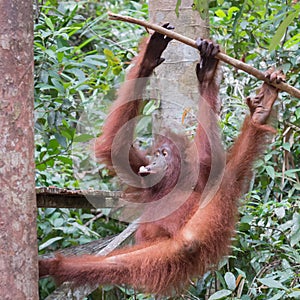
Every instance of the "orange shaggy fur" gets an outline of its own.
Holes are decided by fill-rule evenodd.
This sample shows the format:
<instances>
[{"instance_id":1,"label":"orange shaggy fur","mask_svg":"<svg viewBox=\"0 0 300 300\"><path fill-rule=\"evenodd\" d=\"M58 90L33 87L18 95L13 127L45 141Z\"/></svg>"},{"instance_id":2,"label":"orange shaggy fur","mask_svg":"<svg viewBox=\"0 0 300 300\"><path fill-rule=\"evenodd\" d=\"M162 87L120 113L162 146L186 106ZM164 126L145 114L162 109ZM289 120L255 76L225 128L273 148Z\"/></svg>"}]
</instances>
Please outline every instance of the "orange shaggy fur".
<instances>
[{"instance_id":1,"label":"orange shaggy fur","mask_svg":"<svg viewBox=\"0 0 300 300\"><path fill-rule=\"evenodd\" d=\"M194 142L190 142L183 136L174 137L172 132L167 138L159 138L153 149L160 149L163 145L167 145L169 152L165 160L167 168L161 181L147 188L133 188L126 190L129 197L132 191L139 194L140 201L145 202L157 201L169 193L177 183L181 171L180 166L186 166L183 183L181 188L182 194L191 177L195 178L195 185L186 202L168 216L156 221L141 224L136 234L137 245L114 251L106 256L57 257L40 261L40 276L50 275L60 282L69 281L77 285L86 284L127 284L140 290L157 294L169 294L186 286L191 277L202 275L228 253L236 222L238 200L243 194L252 175L253 161L262 154L272 129L266 123L278 91L265 83L256 97L247 101L251 114L245 120L239 136L228 154L226 163L222 164L223 153L218 124L218 62L214 57L219 47L208 41L197 41L202 59L196 70L199 83L200 98L199 105L201 125L199 124ZM140 151L132 146L134 130L134 124L128 127L126 134L119 139L117 146L113 149L112 145L117 133L122 126L139 114L142 104L141 97L146 84L146 77L150 76L154 68L164 60L159 57L170 40L155 32L141 50L127 76L127 80L119 91L119 95L103 128L103 133L96 142L95 152L98 159L106 162L109 168L115 169L111 158L113 154L121 160L118 170L125 173L127 169L123 165L123 160L128 161L133 172L127 176L135 180L141 166L147 166L149 162ZM208 183L212 168L211 164L213 159L217 162L217 171L214 175L215 181ZM204 193L207 184L216 189L209 202L203 203L209 196L208 192ZM271 77L277 80L284 80L283 74L277 72ZM122 157L124 147L129 149L129 157ZM199 170L195 171L195 160L199 165ZM212 159L212 151L218 155ZM177 139L176 143L180 148L171 142ZM270 77L271 72L265 75Z\"/></svg>"}]
</instances>

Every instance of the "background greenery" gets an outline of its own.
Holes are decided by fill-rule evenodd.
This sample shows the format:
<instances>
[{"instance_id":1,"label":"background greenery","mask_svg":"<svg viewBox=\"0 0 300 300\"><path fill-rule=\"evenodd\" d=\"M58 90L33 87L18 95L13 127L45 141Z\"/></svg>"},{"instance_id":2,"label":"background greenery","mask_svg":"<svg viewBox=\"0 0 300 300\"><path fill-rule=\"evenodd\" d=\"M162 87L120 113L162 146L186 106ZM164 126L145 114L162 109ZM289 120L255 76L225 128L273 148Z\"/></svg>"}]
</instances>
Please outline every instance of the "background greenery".
<instances>
[{"instance_id":1,"label":"background greenery","mask_svg":"<svg viewBox=\"0 0 300 300\"><path fill-rule=\"evenodd\" d=\"M36 2L35 19L35 98L36 120L36 181L38 186L54 186L74 189L80 187L80 182L74 175L74 161L80 161L79 167L88 165L88 156L72 150L75 143L88 141L93 135L79 130L84 109L97 106L94 127L100 129L109 105L115 97L115 88L124 78L124 72L137 50L138 41L144 32L143 28L125 23L108 21L107 10L147 19L147 1L112 0L108 1L65 1L48 0ZM265 156L256 163L256 170L249 193L242 200L236 238L234 241L232 255L221 262L218 271L207 273L203 278L195 279L182 299L239 299L300 299L300 216L299 212L300 184L299 178L300 164L300 105L298 100L283 92L278 104L279 120L277 125L278 134L273 140ZM220 44L226 53L262 70L271 65L282 68L287 73L288 83L300 89L300 4L295 1L246 1L210 1L209 14L212 38ZM105 212L61 209L39 210L38 223L39 247L41 254L117 233L124 229L125 225L106 217ZM247 110L243 100L261 84L257 80L238 70L223 66L224 76L221 93L223 103L222 122L225 143L229 146L238 133L242 116ZM98 297L91 295L87 299L145 299L152 299L151 295L142 295L128 289L107 287L98 291ZM116 185L105 169L101 169L100 189L117 189ZM41 300L55 288L52 281L42 279L40 291ZM195 1L195 6L200 5L202 1Z\"/></svg>"}]
</instances>

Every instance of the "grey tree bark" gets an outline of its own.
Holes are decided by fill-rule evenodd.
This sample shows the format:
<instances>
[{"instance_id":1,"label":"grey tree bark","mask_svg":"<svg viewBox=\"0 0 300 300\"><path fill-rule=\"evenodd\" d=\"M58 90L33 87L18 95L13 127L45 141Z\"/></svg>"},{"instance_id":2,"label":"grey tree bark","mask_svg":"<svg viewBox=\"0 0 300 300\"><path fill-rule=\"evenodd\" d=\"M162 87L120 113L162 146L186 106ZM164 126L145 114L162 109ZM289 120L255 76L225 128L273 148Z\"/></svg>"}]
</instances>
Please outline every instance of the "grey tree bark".
<instances>
[{"instance_id":1,"label":"grey tree bark","mask_svg":"<svg viewBox=\"0 0 300 300\"><path fill-rule=\"evenodd\" d=\"M195 68L196 64L199 60L199 54L197 50L180 42L172 40L167 49L162 55L166 59L164 63L156 69L151 89L156 97L160 99L160 110L155 116L153 126L153 131L158 133L162 132L165 127L171 127L176 130L188 127L195 122L195 117L198 106L199 96L197 79L195 73ZM179 10L179 16L177 16L175 11L177 0L154 0L149 2L149 9L150 21L157 24L163 24L168 22L175 26L176 32L193 39L198 37L207 38L209 35L209 29L208 20L202 20L198 11L192 9L193 0L182 0ZM184 117L187 111L188 115Z\"/></svg>"},{"instance_id":2,"label":"grey tree bark","mask_svg":"<svg viewBox=\"0 0 300 300\"><path fill-rule=\"evenodd\" d=\"M33 18L32 1L6 0L0 0L0 68L1 72L0 83L0 209L1 213L0 224L0 299L38 299L37 237L36 230L36 214L34 153L33 90Z\"/></svg>"}]
</instances>

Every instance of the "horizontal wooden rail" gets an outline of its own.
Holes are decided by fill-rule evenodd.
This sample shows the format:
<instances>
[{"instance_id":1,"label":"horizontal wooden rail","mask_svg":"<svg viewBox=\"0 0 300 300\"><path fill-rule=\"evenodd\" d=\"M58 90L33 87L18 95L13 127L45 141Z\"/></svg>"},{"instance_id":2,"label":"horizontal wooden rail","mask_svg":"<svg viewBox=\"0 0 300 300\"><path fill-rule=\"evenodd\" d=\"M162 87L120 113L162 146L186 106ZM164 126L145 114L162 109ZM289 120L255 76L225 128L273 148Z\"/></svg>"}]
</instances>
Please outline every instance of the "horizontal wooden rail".
<instances>
[{"instance_id":1,"label":"horizontal wooden rail","mask_svg":"<svg viewBox=\"0 0 300 300\"><path fill-rule=\"evenodd\" d=\"M84 208L88 209L95 208L110 208L117 207L119 201L122 197L123 193L121 192L103 191L97 191L89 190L85 191L77 190L70 190L53 187L42 187L40 188L36 188L37 203L37 207L42 208L42 207L65 208Z\"/></svg>"}]
</instances>

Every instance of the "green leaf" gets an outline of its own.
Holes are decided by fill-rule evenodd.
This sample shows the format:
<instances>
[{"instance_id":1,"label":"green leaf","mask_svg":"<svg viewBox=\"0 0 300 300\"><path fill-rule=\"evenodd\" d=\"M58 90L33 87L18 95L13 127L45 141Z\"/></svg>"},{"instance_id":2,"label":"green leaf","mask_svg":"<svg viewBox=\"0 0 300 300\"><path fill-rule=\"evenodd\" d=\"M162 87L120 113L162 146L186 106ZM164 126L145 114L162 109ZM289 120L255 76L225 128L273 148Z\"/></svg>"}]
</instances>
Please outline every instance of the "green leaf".
<instances>
[{"instance_id":1,"label":"green leaf","mask_svg":"<svg viewBox=\"0 0 300 300\"><path fill-rule=\"evenodd\" d=\"M278 281L273 279L274 278L262 278L257 280L259 281L263 284L270 288L276 288L286 290L288 289L286 287L282 285L282 283Z\"/></svg>"},{"instance_id":2,"label":"green leaf","mask_svg":"<svg viewBox=\"0 0 300 300\"><path fill-rule=\"evenodd\" d=\"M114 57L114 55L112 51L106 48L103 50L103 52L105 55L107 59L113 59Z\"/></svg>"},{"instance_id":3,"label":"green leaf","mask_svg":"<svg viewBox=\"0 0 300 300\"><path fill-rule=\"evenodd\" d=\"M293 223L293 225L291 229L291 245L292 247L296 245L300 242L300 214L298 213L294 213L292 221Z\"/></svg>"},{"instance_id":4,"label":"green leaf","mask_svg":"<svg viewBox=\"0 0 300 300\"><path fill-rule=\"evenodd\" d=\"M220 285L223 287L227 286L226 285L226 284L223 274L222 274L218 271L215 272L218 282L219 281L220 281ZM219 263L219 268L222 268L224 266L224 262L226 265L226 261L224 260Z\"/></svg>"},{"instance_id":5,"label":"green leaf","mask_svg":"<svg viewBox=\"0 0 300 300\"><path fill-rule=\"evenodd\" d=\"M50 0L51 5L55 6L56 8L58 5L58 0Z\"/></svg>"},{"instance_id":6,"label":"green leaf","mask_svg":"<svg viewBox=\"0 0 300 300\"><path fill-rule=\"evenodd\" d=\"M42 91L49 90L53 89L51 90L56 90L56 88L52 85L41 83L40 83L36 85L36 88L38 88Z\"/></svg>"},{"instance_id":7,"label":"green leaf","mask_svg":"<svg viewBox=\"0 0 300 300\"><path fill-rule=\"evenodd\" d=\"M63 84L58 80L56 78L52 78L51 81L57 90L58 91L63 94L65 89L64 88Z\"/></svg>"},{"instance_id":8,"label":"green leaf","mask_svg":"<svg viewBox=\"0 0 300 300\"><path fill-rule=\"evenodd\" d=\"M281 219L285 217L285 208L283 207L278 207L277 209L276 207L274 211L278 218Z\"/></svg>"},{"instance_id":9,"label":"green leaf","mask_svg":"<svg viewBox=\"0 0 300 300\"><path fill-rule=\"evenodd\" d=\"M89 141L94 138L94 136L89 134L83 134L75 136L73 141L76 142L85 142Z\"/></svg>"},{"instance_id":10,"label":"green leaf","mask_svg":"<svg viewBox=\"0 0 300 300\"><path fill-rule=\"evenodd\" d=\"M290 299L300 299L300 291L295 291L289 294L288 295Z\"/></svg>"},{"instance_id":11,"label":"green leaf","mask_svg":"<svg viewBox=\"0 0 300 300\"><path fill-rule=\"evenodd\" d=\"M292 37L285 42L284 47L287 48L287 49L292 47L298 44L299 42L300 44L300 33L298 33Z\"/></svg>"},{"instance_id":12,"label":"green leaf","mask_svg":"<svg viewBox=\"0 0 300 300\"><path fill-rule=\"evenodd\" d=\"M73 137L73 133L71 129L70 131L68 127L66 130L61 130L61 135L63 136L70 141L71 141Z\"/></svg>"},{"instance_id":13,"label":"green leaf","mask_svg":"<svg viewBox=\"0 0 300 300\"><path fill-rule=\"evenodd\" d=\"M55 161L52 157L51 159L49 159L46 161L47 167L53 168L54 166Z\"/></svg>"},{"instance_id":14,"label":"green leaf","mask_svg":"<svg viewBox=\"0 0 300 300\"><path fill-rule=\"evenodd\" d=\"M180 6L182 1L181 0L177 0L176 5L175 12L177 17L179 17L179 8Z\"/></svg>"},{"instance_id":15,"label":"green leaf","mask_svg":"<svg viewBox=\"0 0 300 300\"><path fill-rule=\"evenodd\" d=\"M286 292L284 291L280 291L272 297L267 300L277 300L282 299Z\"/></svg>"},{"instance_id":16,"label":"green leaf","mask_svg":"<svg viewBox=\"0 0 300 300\"><path fill-rule=\"evenodd\" d=\"M43 164L38 163L36 166L36 168L40 171L45 171L47 169L47 165L43 163Z\"/></svg>"},{"instance_id":17,"label":"green leaf","mask_svg":"<svg viewBox=\"0 0 300 300\"><path fill-rule=\"evenodd\" d=\"M291 170L286 170L285 172L285 176L291 177L292 178L296 178L296 173L297 175L300 171L300 169L289 169Z\"/></svg>"},{"instance_id":18,"label":"green leaf","mask_svg":"<svg viewBox=\"0 0 300 300\"><path fill-rule=\"evenodd\" d=\"M143 114L147 115L151 115L153 112L154 111L159 108L159 105L156 100L152 100L148 101L144 107L143 112Z\"/></svg>"},{"instance_id":19,"label":"green leaf","mask_svg":"<svg viewBox=\"0 0 300 300\"><path fill-rule=\"evenodd\" d=\"M223 10L219 9L214 13L219 17L222 18L226 18L226 14Z\"/></svg>"},{"instance_id":20,"label":"green leaf","mask_svg":"<svg viewBox=\"0 0 300 300\"><path fill-rule=\"evenodd\" d=\"M271 166L266 166L266 170L269 176L273 179L275 178L275 171L273 167Z\"/></svg>"},{"instance_id":21,"label":"green leaf","mask_svg":"<svg viewBox=\"0 0 300 300\"><path fill-rule=\"evenodd\" d=\"M47 241L39 246L39 251L40 251L48 247L52 244L59 240L61 240L64 238L62 237L54 237L56 238L52 238Z\"/></svg>"},{"instance_id":22,"label":"green leaf","mask_svg":"<svg viewBox=\"0 0 300 300\"><path fill-rule=\"evenodd\" d=\"M48 148L51 149L55 150L56 149L58 148L59 144L57 140L55 139L51 139L48 144Z\"/></svg>"},{"instance_id":23,"label":"green leaf","mask_svg":"<svg viewBox=\"0 0 300 300\"><path fill-rule=\"evenodd\" d=\"M208 300L214 300L223 299L232 294L232 291L224 289L222 290L221 290L217 292L210 296Z\"/></svg>"},{"instance_id":24,"label":"green leaf","mask_svg":"<svg viewBox=\"0 0 300 300\"><path fill-rule=\"evenodd\" d=\"M71 165L72 165L73 162L71 158L64 156L57 156L56 158L60 161L66 164Z\"/></svg>"},{"instance_id":25,"label":"green leaf","mask_svg":"<svg viewBox=\"0 0 300 300\"><path fill-rule=\"evenodd\" d=\"M241 300L251 300L250 296L246 295L242 295Z\"/></svg>"},{"instance_id":26,"label":"green leaf","mask_svg":"<svg viewBox=\"0 0 300 300\"><path fill-rule=\"evenodd\" d=\"M254 217L250 215L246 215L242 217L240 222L243 223L250 224L254 218Z\"/></svg>"},{"instance_id":27,"label":"green leaf","mask_svg":"<svg viewBox=\"0 0 300 300\"><path fill-rule=\"evenodd\" d=\"M226 283L228 288L232 291L234 291L236 287L236 280L234 274L230 272L226 272L225 276L224 277Z\"/></svg>"},{"instance_id":28,"label":"green leaf","mask_svg":"<svg viewBox=\"0 0 300 300\"><path fill-rule=\"evenodd\" d=\"M117 67L113 67L112 70L113 74L117 76L118 75L122 72L122 67L120 66L115 66Z\"/></svg>"},{"instance_id":29,"label":"green leaf","mask_svg":"<svg viewBox=\"0 0 300 300\"><path fill-rule=\"evenodd\" d=\"M55 29L53 24L51 20L51 19L46 16L43 18L45 18L45 22L47 26L52 30L50 31L54 31Z\"/></svg>"},{"instance_id":30,"label":"green leaf","mask_svg":"<svg viewBox=\"0 0 300 300\"><path fill-rule=\"evenodd\" d=\"M34 44L35 47L39 48L43 51L47 50L46 49L46 47L40 43L35 41Z\"/></svg>"},{"instance_id":31,"label":"green leaf","mask_svg":"<svg viewBox=\"0 0 300 300\"><path fill-rule=\"evenodd\" d=\"M236 269L239 275L242 275L242 277L246 278L246 273L242 270L238 268L235 268L235 271Z\"/></svg>"},{"instance_id":32,"label":"green leaf","mask_svg":"<svg viewBox=\"0 0 300 300\"><path fill-rule=\"evenodd\" d=\"M50 217L48 216L52 215L54 212L55 214L56 208L46 208L44 212L45 214L45 216Z\"/></svg>"},{"instance_id":33,"label":"green leaf","mask_svg":"<svg viewBox=\"0 0 300 300\"><path fill-rule=\"evenodd\" d=\"M57 52L57 58L58 62L60 62L61 63L64 57L64 52Z\"/></svg>"},{"instance_id":34,"label":"green leaf","mask_svg":"<svg viewBox=\"0 0 300 300\"><path fill-rule=\"evenodd\" d=\"M55 133L55 137L58 142L61 146L65 148L67 145L66 138L60 134L59 133Z\"/></svg>"},{"instance_id":35,"label":"green leaf","mask_svg":"<svg viewBox=\"0 0 300 300\"><path fill-rule=\"evenodd\" d=\"M300 120L300 107L296 109L295 114L298 120L299 118Z\"/></svg>"},{"instance_id":36,"label":"green leaf","mask_svg":"<svg viewBox=\"0 0 300 300\"><path fill-rule=\"evenodd\" d=\"M291 147L290 143L283 143L283 149L289 151L290 153Z\"/></svg>"},{"instance_id":37,"label":"green leaf","mask_svg":"<svg viewBox=\"0 0 300 300\"><path fill-rule=\"evenodd\" d=\"M53 226L57 228L62 226L64 223L65 222L63 218L58 218L54 220L53 225Z\"/></svg>"},{"instance_id":38,"label":"green leaf","mask_svg":"<svg viewBox=\"0 0 300 300\"><path fill-rule=\"evenodd\" d=\"M238 7L232 6L234 7L230 7L228 10L228 18L231 19L232 19L232 17L233 13L240 10Z\"/></svg>"},{"instance_id":39,"label":"green leaf","mask_svg":"<svg viewBox=\"0 0 300 300\"><path fill-rule=\"evenodd\" d=\"M91 55L87 57L84 60L84 65L88 66L89 67L93 67L90 65L101 67L106 67L106 63L103 62L104 60L102 56L101 57L96 55Z\"/></svg>"},{"instance_id":40,"label":"green leaf","mask_svg":"<svg viewBox=\"0 0 300 300\"><path fill-rule=\"evenodd\" d=\"M194 0L193 3L193 9L199 12L201 18L204 20L208 17L208 7L209 9L208 2L210 1L204 0Z\"/></svg>"},{"instance_id":41,"label":"green leaf","mask_svg":"<svg viewBox=\"0 0 300 300\"><path fill-rule=\"evenodd\" d=\"M75 52L81 49L92 42L94 40L98 37L96 36L97 35L93 36L90 38L83 41L79 46L75 47L74 52Z\"/></svg>"},{"instance_id":42,"label":"green leaf","mask_svg":"<svg viewBox=\"0 0 300 300\"><path fill-rule=\"evenodd\" d=\"M269 50L270 51L276 50L275 49L278 44L279 46L279 44L287 29L287 28L294 19L299 16L299 14L300 10L296 10L288 15L287 16L280 25L274 35L270 43Z\"/></svg>"}]
</instances>

